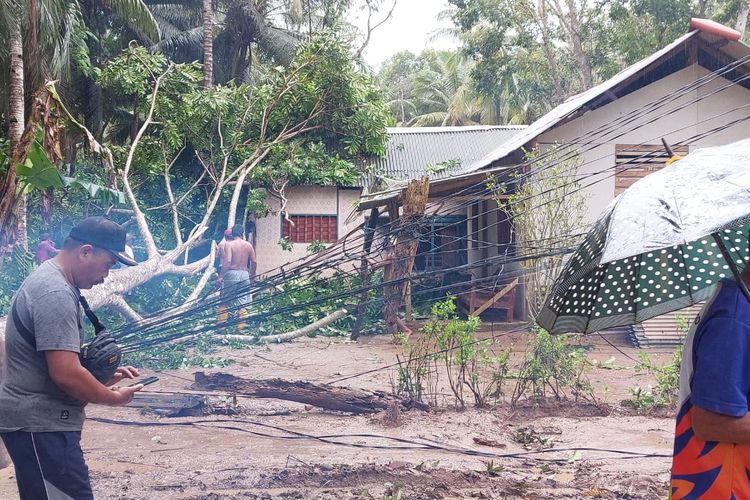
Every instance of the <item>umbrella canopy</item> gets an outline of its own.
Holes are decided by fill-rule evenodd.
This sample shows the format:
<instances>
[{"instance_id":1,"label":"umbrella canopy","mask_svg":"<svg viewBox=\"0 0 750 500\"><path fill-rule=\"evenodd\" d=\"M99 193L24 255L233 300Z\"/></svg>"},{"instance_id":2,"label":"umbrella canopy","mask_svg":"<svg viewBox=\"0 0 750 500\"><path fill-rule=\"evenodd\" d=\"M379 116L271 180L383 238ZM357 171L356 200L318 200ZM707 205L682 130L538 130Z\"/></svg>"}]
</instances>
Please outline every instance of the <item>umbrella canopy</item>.
<instances>
[{"instance_id":1,"label":"umbrella canopy","mask_svg":"<svg viewBox=\"0 0 750 500\"><path fill-rule=\"evenodd\" d=\"M703 301L710 296L719 279L737 274L737 266L743 267L748 259L748 230L750 226L750 139L724 146L701 149L638 181L610 203L564 268L537 319L539 324L552 333L580 332L585 333L612 327L632 324Z\"/></svg>"}]
</instances>

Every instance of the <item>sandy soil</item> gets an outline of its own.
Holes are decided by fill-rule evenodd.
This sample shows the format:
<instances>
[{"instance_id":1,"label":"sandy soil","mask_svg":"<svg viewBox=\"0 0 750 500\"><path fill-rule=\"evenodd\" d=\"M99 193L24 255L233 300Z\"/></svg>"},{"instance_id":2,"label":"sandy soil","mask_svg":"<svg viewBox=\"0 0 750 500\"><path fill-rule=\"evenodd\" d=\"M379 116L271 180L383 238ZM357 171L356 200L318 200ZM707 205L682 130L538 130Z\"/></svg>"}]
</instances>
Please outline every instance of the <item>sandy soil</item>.
<instances>
[{"instance_id":1,"label":"sandy soil","mask_svg":"<svg viewBox=\"0 0 750 500\"><path fill-rule=\"evenodd\" d=\"M97 498L127 499L320 498L665 498L668 478L674 421L667 411L660 416L639 415L619 405L631 387L653 383L650 377L633 371L638 351L613 338L614 347L594 335L581 340L592 347L587 356L604 362L614 356L611 369L592 368L588 374L601 401L600 408L583 404L549 402L542 405L524 405L512 411L506 404L490 410L445 410L426 413L414 410L399 414L395 425L386 415L350 416L277 400L239 399L241 414L170 418L132 408L89 407L88 417L119 420L122 424L87 421L84 432L83 444ZM392 363L401 351L384 336L366 337L355 343L340 339L303 339L293 343L216 353L237 360L228 368L202 371L226 371L245 378L280 378L323 383ZM159 373L161 380L148 388L155 392L190 390L194 369ZM374 390L390 390L393 370L382 370L345 381L338 385ZM563 451L509 457L500 455L528 453L539 448L538 442L525 446L515 438L521 429ZM16 499L13 468L0 470L0 498ZM520 356L525 348L525 335L503 336L503 343ZM633 457L596 450L575 452L566 449L580 447L664 455L655 457ZM285 431L311 436L337 435L335 445ZM648 351L650 357L660 363L669 359L672 353ZM210 399L219 407L231 399L218 394Z\"/></svg>"}]
</instances>

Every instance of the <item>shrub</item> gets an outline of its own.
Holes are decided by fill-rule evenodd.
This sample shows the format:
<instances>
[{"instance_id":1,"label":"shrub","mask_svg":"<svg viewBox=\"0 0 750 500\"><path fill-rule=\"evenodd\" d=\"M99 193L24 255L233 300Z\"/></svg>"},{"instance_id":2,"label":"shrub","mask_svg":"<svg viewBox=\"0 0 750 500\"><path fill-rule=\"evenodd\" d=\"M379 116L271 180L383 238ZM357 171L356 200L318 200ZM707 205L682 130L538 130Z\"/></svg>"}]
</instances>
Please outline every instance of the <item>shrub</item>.
<instances>
[{"instance_id":1,"label":"shrub","mask_svg":"<svg viewBox=\"0 0 750 500\"><path fill-rule=\"evenodd\" d=\"M570 389L576 400L580 398L595 400L591 384L585 376L585 369L588 363L581 350L570 346L565 337L551 335L545 330L537 326L534 330L536 335L529 344L518 374L518 378L512 397L513 405L523 397L538 398L544 398L551 395L558 399L567 395L566 391Z\"/></svg>"},{"instance_id":2,"label":"shrub","mask_svg":"<svg viewBox=\"0 0 750 500\"><path fill-rule=\"evenodd\" d=\"M478 317L471 316L465 320L459 319L455 303L455 297L449 297L445 300L435 303L432 308L430 317L421 330L422 335L412 343L404 340L404 346L407 351L406 360L399 359L398 386L395 391L424 402L425 388L432 395L427 402L433 405L437 403L436 398L438 374L445 373L456 403L462 408L466 406L467 388L477 407L486 406L491 398L498 399L502 393L502 386L508 371L509 351L503 351L496 355L493 350L494 344L493 339L481 340L476 335L482 323Z\"/></svg>"},{"instance_id":3,"label":"shrub","mask_svg":"<svg viewBox=\"0 0 750 500\"><path fill-rule=\"evenodd\" d=\"M639 354L639 361L635 368L636 372L643 372L653 375L656 380L656 385L643 388L639 386L630 389L632 398L625 403L637 409L644 409L656 406L670 406L676 403L679 392L680 369L683 351L682 344L676 348L671 361L661 366L656 365L644 351Z\"/></svg>"}]
</instances>

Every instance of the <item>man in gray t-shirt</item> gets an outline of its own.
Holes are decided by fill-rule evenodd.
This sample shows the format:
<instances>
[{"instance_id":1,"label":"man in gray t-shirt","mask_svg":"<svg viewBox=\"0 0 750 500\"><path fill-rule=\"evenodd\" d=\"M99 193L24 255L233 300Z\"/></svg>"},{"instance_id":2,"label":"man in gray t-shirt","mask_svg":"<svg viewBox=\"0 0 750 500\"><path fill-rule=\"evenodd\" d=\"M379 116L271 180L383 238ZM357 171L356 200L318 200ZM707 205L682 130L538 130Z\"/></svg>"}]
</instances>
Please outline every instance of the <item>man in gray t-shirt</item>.
<instances>
[{"instance_id":1,"label":"man in gray t-shirt","mask_svg":"<svg viewBox=\"0 0 750 500\"><path fill-rule=\"evenodd\" d=\"M0 434L14 464L21 499L88 499L93 497L86 467L80 445L80 435L85 416L84 407L89 402L112 405L126 405L143 386L112 388L121 379L138 377L138 371L131 367L118 367L114 377L106 384L102 384L80 364L79 354L84 336L82 308L79 304L80 289L88 289L102 282L115 262L133 265L134 261L124 254L125 230L118 224L102 217L89 217L74 227L59 254L41 265L24 281L14 297L6 323L6 361L4 382L0 386Z\"/></svg>"}]
</instances>

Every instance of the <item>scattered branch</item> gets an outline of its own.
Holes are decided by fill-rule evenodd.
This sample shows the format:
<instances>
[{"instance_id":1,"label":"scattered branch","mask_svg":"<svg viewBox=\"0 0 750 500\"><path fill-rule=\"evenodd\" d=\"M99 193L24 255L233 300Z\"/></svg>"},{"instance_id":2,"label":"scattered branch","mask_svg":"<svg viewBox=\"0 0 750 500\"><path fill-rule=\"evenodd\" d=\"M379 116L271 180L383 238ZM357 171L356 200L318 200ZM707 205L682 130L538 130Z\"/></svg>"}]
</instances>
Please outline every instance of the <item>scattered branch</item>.
<instances>
[{"instance_id":1,"label":"scattered branch","mask_svg":"<svg viewBox=\"0 0 750 500\"><path fill-rule=\"evenodd\" d=\"M138 313L126 302L122 296L116 295L111 297L111 299L108 305L113 308L117 310L124 316L128 319L133 322L138 322L143 320L143 317Z\"/></svg>"},{"instance_id":2,"label":"scattered branch","mask_svg":"<svg viewBox=\"0 0 750 500\"><path fill-rule=\"evenodd\" d=\"M347 310L342 308L309 325L293 331L281 334L260 337L259 341L263 343L278 343L290 340L307 335L312 332L328 325L342 318L348 313Z\"/></svg>"}]
</instances>

